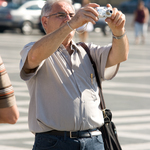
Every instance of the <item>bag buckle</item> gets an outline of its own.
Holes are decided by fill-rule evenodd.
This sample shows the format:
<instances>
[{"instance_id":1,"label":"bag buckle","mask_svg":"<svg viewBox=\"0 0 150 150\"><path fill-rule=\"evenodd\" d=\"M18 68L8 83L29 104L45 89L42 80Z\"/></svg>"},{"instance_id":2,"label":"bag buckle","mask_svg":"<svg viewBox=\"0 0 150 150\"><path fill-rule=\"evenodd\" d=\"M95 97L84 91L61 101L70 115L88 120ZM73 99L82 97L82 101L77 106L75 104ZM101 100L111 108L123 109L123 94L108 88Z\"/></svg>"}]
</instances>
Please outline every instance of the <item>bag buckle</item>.
<instances>
[{"instance_id":1,"label":"bag buckle","mask_svg":"<svg viewBox=\"0 0 150 150\"><path fill-rule=\"evenodd\" d=\"M108 123L111 122L111 116L108 116L108 110L111 114L110 110L106 109L104 109L102 110L104 119L104 123Z\"/></svg>"}]
</instances>

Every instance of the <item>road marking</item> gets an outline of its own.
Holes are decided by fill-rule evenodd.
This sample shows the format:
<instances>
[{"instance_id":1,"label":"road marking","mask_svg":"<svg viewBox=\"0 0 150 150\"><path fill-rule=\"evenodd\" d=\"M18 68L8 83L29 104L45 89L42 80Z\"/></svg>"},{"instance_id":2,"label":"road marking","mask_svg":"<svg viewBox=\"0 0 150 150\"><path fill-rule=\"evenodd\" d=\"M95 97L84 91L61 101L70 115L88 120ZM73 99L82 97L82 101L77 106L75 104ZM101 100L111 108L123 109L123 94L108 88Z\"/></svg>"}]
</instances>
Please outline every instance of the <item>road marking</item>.
<instances>
[{"instance_id":1,"label":"road marking","mask_svg":"<svg viewBox=\"0 0 150 150\"><path fill-rule=\"evenodd\" d=\"M29 104L29 100L17 100L17 106L21 106L24 105L28 106Z\"/></svg>"},{"instance_id":2,"label":"road marking","mask_svg":"<svg viewBox=\"0 0 150 150\"><path fill-rule=\"evenodd\" d=\"M15 95L18 96L20 96L29 97L29 93L27 92L19 92L15 91Z\"/></svg>"},{"instance_id":3,"label":"road marking","mask_svg":"<svg viewBox=\"0 0 150 150\"><path fill-rule=\"evenodd\" d=\"M149 150L150 148L150 143L139 143L135 144L132 144L122 145L122 149L125 150Z\"/></svg>"},{"instance_id":4,"label":"road marking","mask_svg":"<svg viewBox=\"0 0 150 150\"><path fill-rule=\"evenodd\" d=\"M113 116L117 117L121 116L119 117L128 116L133 116L140 115L144 116L145 115L149 115L150 114L150 110L148 109L143 109L145 110L141 109L137 110L138 109L134 110L127 110L117 111L113 111Z\"/></svg>"},{"instance_id":5,"label":"road marking","mask_svg":"<svg viewBox=\"0 0 150 150\"><path fill-rule=\"evenodd\" d=\"M22 124L18 123L14 125L9 125L1 126L0 129L1 133L7 131L5 132L9 131L13 131L17 132L25 130L27 130L27 132L30 132L28 126L28 124L26 123L20 123ZM1 134L0 133L0 135L1 135Z\"/></svg>"},{"instance_id":6,"label":"road marking","mask_svg":"<svg viewBox=\"0 0 150 150\"><path fill-rule=\"evenodd\" d=\"M103 91L105 94L118 95L130 96L137 97L150 98L150 94L149 93L139 92L135 92L125 91L113 90L103 89Z\"/></svg>"},{"instance_id":7,"label":"road marking","mask_svg":"<svg viewBox=\"0 0 150 150\"><path fill-rule=\"evenodd\" d=\"M10 133L1 133L0 136L0 140L6 140L17 139L15 140L20 139L32 138L35 136L30 132L17 132L13 133L9 132Z\"/></svg>"},{"instance_id":8,"label":"road marking","mask_svg":"<svg viewBox=\"0 0 150 150\"><path fill-rule=\"evenodd\" d=\"M21 147L17 148L19 147L9 146L4 146L0 145L0 150L32 150L28 148L19 148Z\"/></svg>"},{"instance_id":9,"label":"road marking","mask_svg":"<svg viewBox=\"0 0 150 150\"><path fill-rule=\"evenodd\" d=\"M142 123L150 121L150 116L141 116L143 117L139 116L141 117L127 117L117 118L113 118L114 122L117 123Z\"/></svg>"},{"instance_id":10,"label":"road marking","mask_svg":"<svg viewBox=\"0 0 150 150\"><path fill-rule=\"evenodd\" d=\"M123 73L121 72L117 74L116 77L119 78L125 77L127 78L131 77L129 78L134 77L150 77L150 72L131 72Z\"/></svg>"},{"instance_id":11,"label":"road marking","mask_svg":"<svg viewBox=\"0 0 150 150\"><path fill-rule=\"evenodd\" d=\"M119 87L128 87L136 89L134 88L139 89L143 88L142 89L144 88L145 89L150 89L150 85L145 84L131 83L125 83L121 82L117 83L118 82L114 82L110 81L112 82L105 82L103 85L104 88L108 88Z\"/></svg>"},{"instance_id":12,"label":"road marking","mask_svg":"<svg viewBox=\"0 0 150 150\"><path fill-rule=\"evenodd\" d=\"M150 135L146 134L138 133L129 132L125 132L119 131L118 134L119 137L123 137L133 139L138 139L143 140L150 141ZM150 148L150 147L149 146L149 148Z\"/></svg>"},{"instance_id":13,"label":"road marking","mask_svg":"<svg viewBox=\"0 0 150 150\"><path fill-rule=\"evenodd\" d=\"M137 124L123 125L118 125L117 123L117 129L119 132L122 131L126 130L129 131L140 131L144 129L145 130L149 129L148 130L150 129L150 123L145 123L143 124ZM116 123L116 122L115 121L115 123Z\"/></svg>"}]
</instances>

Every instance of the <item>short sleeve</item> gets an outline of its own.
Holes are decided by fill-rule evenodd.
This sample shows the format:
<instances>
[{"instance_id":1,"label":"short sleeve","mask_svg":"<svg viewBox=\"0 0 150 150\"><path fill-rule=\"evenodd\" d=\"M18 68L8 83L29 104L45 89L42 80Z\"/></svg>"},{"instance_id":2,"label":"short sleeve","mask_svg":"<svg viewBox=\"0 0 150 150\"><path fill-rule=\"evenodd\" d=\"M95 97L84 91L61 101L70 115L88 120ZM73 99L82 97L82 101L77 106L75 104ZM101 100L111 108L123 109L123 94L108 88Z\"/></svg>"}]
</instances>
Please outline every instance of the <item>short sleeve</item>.
<instances>
[{"instance_id":1,"label":"short sleeve","mask_svg":"<svg viewBox=\"0 0 150 150\"><path fill-rule=\"evenodd\" d=\"M109 80L113 78L116 74L119 68L119 64L113 66L108 68L106 68L106 65L109 53L112 46L112 44L109 44L104 46L100 46L93 44L89 44L88 46L90 50L90 53L93 59L94 60L97 67L98 72L99 76L103 82L103 80Z\"/></svg>"},{"instance_id":2,"label":"short sleeve","mask_svg":"<svg viewBox=\"0 0 150 150\"><path fill-rule=\"evenodd\" d=\"M34 73L32 73L26 74L23 69L23 67L24 65L29 52L34 44L36 42L32 42L24 46L23 50L20 52L21 57L20 64L20 77L24 80L26 81L30 79L37 74L38 70L40 69L43 64L45 60L42 61L36 69Z\"/></svg>"},{"instance_id":3,"label":"short sleeve","mask_svg":"<svg viewBox=\"0 0 150 150\"><path fill-rule=\"evenodd\" d=\"M10 79L7 72L6 71L5 67L1 58L0 56L0 108L4 108L13 106L16 102L16 99L14 93L13 87L12 87Z\"/></svg>"}]
</instances>

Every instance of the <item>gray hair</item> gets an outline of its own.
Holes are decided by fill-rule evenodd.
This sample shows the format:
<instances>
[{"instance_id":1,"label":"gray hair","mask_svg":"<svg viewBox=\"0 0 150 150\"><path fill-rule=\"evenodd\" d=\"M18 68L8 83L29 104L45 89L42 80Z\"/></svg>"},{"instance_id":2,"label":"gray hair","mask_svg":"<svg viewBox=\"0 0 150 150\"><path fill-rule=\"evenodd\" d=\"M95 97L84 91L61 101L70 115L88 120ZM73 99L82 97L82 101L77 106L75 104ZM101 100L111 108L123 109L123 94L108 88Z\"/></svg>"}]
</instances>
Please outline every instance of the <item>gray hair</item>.
<instances>
[{"instance_id":1,"label":"gray hair","mask_svg":"<svg viewBox=\"0 0 150 150\"><path fill-rule=\"evenodd\" d=\"M42 9L41 13L41 17L49 15L50 12L54 3L59 2L65 2L71 5L74 11L74 7L72 5L72 0L47 0L45 4Z\"/></svg>"}]
</instances>

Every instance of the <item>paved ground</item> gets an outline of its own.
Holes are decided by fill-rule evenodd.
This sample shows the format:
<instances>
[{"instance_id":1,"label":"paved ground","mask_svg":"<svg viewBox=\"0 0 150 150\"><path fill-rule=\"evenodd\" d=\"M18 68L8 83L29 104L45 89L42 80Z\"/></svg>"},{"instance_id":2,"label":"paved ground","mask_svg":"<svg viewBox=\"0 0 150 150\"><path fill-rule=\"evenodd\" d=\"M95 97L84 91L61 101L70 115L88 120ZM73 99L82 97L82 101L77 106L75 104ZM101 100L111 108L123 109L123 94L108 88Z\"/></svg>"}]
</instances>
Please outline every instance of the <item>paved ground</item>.
<instances>
[{"instance_id":1,"label":"paved ground","mask_svg":"<svg viewBox=\"0 0 150 150\"><path fill-rule=\"evenodd\" d=\"M122 146L123 150L150 150L150 78L150 47L150 33L149 31L145 45L140 44L138 45L134 45L134 33L131 29L126 31L129 38L130 48L129 60L121 64L118 74L114 79L110 81L106 81L103 83L104 95L106 102L107 107L111 109L113 113L113 119L116 124L118 132L120 142ZM1 124L0 127L0 150L31 150L33 144L34 136L28 129L27 119L29 99L28 91L26 86L24 82L20 79L19 74L19 64L20 56L19 54L24 45L29 42L38 40L42 35L35 33L29 36L25 36L20 34L12 33L5 33L0 35L0 53L2 57L5 64L7 70L10 76L15 92L17 99L17 104L19 108L20 113L20 117L18 121L15 125ZM103 37L101 33L94 33L94 32L90 34L88 41L97 44L99 43L103 45L111 42L111 35L107 37ZM78 35L76 35L74 40L77 42L78 40Z\"/></svg>"}]
</instances>

